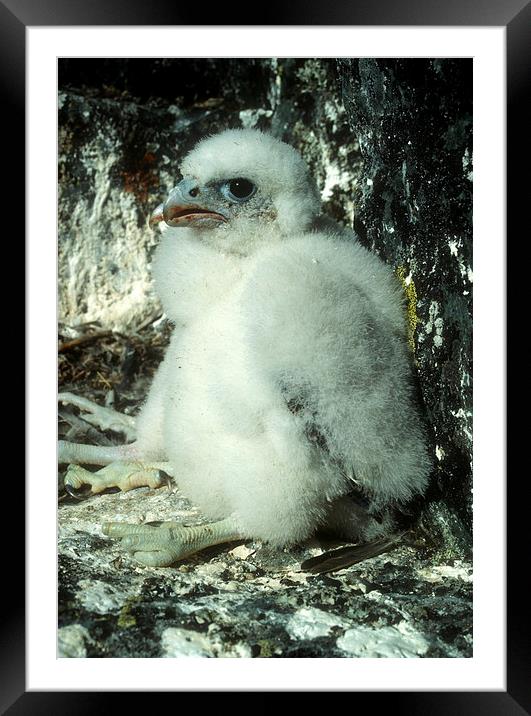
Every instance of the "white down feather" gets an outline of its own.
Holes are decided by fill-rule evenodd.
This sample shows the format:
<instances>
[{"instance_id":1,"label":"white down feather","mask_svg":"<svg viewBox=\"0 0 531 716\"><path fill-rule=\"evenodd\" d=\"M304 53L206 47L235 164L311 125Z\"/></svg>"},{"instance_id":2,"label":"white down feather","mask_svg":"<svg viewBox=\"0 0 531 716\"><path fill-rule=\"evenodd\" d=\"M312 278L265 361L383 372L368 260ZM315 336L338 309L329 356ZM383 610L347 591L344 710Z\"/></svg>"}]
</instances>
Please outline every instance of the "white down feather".
<instances>
[{"instance_id":1,"label":"white down feather","mask_svg":"<svg viewBox=\"0 0 531 716\"><path fill-rule=\"evenodd\" d=\"M244 175L256 183L265 211L255 201L253 211L243 208L234 220L215 229L165 228L154 259L153 276L166 313L175 324L174 334L139 418L139 445L150 456L171 461L180 488L206 515L214 519L233 515L244 534L280 545L302 541L320 526L336 523L343 533L365 536L389 529L389 518L379 527L343 498L357 481L377 510L404 503L425 489L430 467L422 425L412 397L410 359L406 342L402 291L390 268L359 244L354 235L338 227L316 231L319 203L315 186L301 157L290 147L255 130L231 130L202 141L183 163L183 173L202 182Z\"/></svg>"}]
</instances>

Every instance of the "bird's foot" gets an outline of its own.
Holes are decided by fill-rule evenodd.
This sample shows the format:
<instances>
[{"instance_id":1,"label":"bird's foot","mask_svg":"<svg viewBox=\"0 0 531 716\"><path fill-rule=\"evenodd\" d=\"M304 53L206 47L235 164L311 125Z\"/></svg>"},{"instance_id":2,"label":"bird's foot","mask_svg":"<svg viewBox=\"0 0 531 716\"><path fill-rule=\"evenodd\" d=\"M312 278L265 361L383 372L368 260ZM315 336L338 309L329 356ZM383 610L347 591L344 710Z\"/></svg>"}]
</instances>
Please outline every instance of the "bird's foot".
<instances>
[{"instance_id":1,"label":"bird's foot","mask_svg":"<svg viewBox=\"0 0 531 716\"><path fill-rule=\"evenodd\" d=\"M110 488L118 488L123 492L144 486L155 488L172 485L168 475L171 471L170 466L163 462L157 465L143 465L139 463L127 462L114 462L95 472L91 472L75 464L69 465L64 480L65 489L72 497L81 498L100 493Z\"/></svg>"},{"instance_id":2,"label":"bird's foot","mask_svg":"<svg viewBox=\"0 0 531 716\"><path fill-rule=\"evenodd\" d=\"M117 522L105 523L102 528L104 534L112 538L121 540L120 546L135 557L138 561L147 566L156 567L168 566L197 552L215 545L242 539L242 535L231 517L221 521L209 524L186 526L176 522L150 523L142 525Z\"/></svg>"},{"instance_id":3,"label":"bird's foot","mask_svg":"<svg viewBox=\"0 0 531 716\"><path fill-rule=\"evenodd\" d=\"M127 440L134 440L136 436L135 419L131 416L116 411L110 408L103 407L87 399L68 392L58 394L58 401L64 404L71 404L85 411L82 415L83 420L103 430L109 430L121 433L125 435Z\"/></svg>"}]
</instances>

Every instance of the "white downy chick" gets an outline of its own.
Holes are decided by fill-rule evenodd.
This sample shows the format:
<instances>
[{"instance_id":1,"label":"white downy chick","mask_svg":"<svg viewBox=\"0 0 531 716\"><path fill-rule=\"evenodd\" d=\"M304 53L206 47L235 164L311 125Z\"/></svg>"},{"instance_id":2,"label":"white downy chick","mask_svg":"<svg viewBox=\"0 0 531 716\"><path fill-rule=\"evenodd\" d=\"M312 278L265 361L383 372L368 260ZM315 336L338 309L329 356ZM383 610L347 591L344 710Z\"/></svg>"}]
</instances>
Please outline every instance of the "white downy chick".
<instances>
[{"instance_id":1,"label":"white downy chick","mask_svg":"<svg viewBox=\"0 0 531 716\"><path fill-rule=\"evenodd\" d=\"M151 460L170 460L180 490L211 519L231 518L242 535L282 546L297 543L311 536L319 528L330 529L349 540L371 540L393 532L392 512L425 491L431 466L421 419L413 397L411 360L407 344L402 289L389 267L357 242L355 235L321 216L318 190L305 162L291 146L256 130L229 130L201 141L182 163L183 178L151 218L165 228L152 265L155 286L168 316L175 324L171 342L138 419L138 450Z\"/></svg>"}]
</instances>

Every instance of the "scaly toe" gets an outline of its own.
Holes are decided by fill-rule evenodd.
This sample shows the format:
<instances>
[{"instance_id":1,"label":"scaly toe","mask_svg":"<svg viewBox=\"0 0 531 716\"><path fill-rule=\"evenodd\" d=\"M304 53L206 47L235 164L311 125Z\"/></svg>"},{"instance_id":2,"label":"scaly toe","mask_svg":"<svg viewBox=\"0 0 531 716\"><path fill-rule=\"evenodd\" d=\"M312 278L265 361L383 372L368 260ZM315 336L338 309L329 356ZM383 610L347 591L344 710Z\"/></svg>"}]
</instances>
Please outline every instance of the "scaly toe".
<instances>
[{"instance_id":1,"label":"scaly toe","mask_svg":"<svg viewBox=\"0 0 531 716\"><path fill-rule=\"evenodd\" d=\"M133 552L136 559L149 567L168 566L194 553L215 545L240 539L242 535L231 517L216 523L188 526L173 522L165 522L159 525L150 524L104 523L102 527L103 533L112 538L121 540L120 545L126 552Z\"/></svg>"},{"instance_id":2,"label":"scaly toe","mask_svg":"<svg viewBox=\"0 0 531 716\"><path fill-rule=\"evenodd\" d=\"M172 522L148 523L140 524L136 524L121 522L107 522L102 525L103 534L115 539L119 539L130 536L139 535L143 535L148 536L153 534L154 530L161 529L167 530L171 528L181 526L180 523Z\"/></svg>"},{"instance_id":3,"label":"scaly toe","mask_svg":"<svg viewBox=\"0 0 531 716\"><path fill-rule=\"evenodd\" d=\"M91 472L76 464L69 465L64 480L66 490L75 497L85 485L90 486L90 494L98 494L110 488L117 488L125 492L140 487L145 486L155 489L165 485L169 486L171 482L167 475L157 468L145 467L137 463L129 463L115 462L95 472Z\"/></svg>"}]
</instances>

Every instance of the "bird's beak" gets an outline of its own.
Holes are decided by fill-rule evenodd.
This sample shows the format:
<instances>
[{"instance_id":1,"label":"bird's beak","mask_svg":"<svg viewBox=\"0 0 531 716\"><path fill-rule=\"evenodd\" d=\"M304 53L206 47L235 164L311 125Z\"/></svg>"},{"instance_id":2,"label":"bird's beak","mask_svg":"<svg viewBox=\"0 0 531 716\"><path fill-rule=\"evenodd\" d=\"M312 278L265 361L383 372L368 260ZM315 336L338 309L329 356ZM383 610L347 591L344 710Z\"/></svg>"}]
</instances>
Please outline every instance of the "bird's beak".
<instances>
[{"instance_id":1,"label":"bird's beak","mask_svg":"<svg viewBox=\"0 0 531 716\"><path fill-rule=\"evenodd\" d=\"M170 192L168 199L154 210L150 218L150 226L153 227L161 221L172 227L181 226L200 226L206 228L210 228L228 220L225 215L213 209L213 202L208 190L196 191L197 187L191 185L191 181L185 179ZM196 195L198 200L194 200Z\"/></svg>"}]
</instances>

